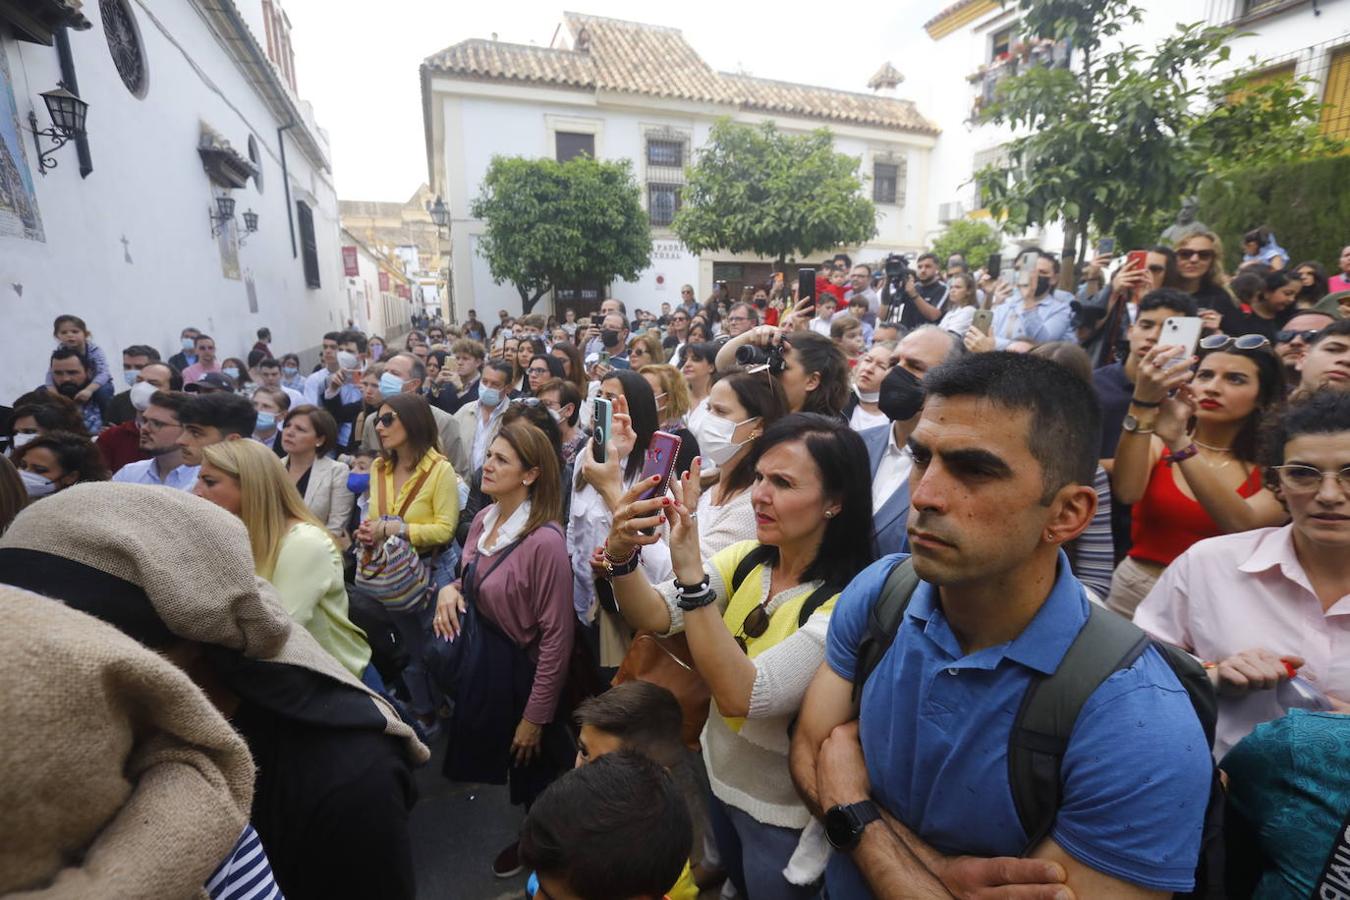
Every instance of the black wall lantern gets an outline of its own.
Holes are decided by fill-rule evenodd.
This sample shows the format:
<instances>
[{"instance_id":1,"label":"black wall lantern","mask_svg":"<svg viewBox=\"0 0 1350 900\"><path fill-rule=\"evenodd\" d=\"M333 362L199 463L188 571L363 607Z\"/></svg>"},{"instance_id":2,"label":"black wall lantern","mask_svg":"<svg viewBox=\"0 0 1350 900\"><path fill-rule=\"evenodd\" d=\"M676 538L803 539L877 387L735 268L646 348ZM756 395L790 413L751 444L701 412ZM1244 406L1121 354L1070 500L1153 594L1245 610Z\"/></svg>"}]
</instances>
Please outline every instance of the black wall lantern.
<instances>
[{"instance_id":1,"label":"black wall lantern","mask_svg":"<svg viewBox=\"0 0 1350 900\"><path fill-rule=\"evenodd\" d=\"M208 208L209 218L211 222L211 232L213 237L218 237L223 233L228 222L233 221L236 201L228 195L221 195L216 198L216 211Z\"/></svg>"},{"instance_id":2,"label":"black wall lantern","mask_svg":"<svg viewBox=\"0 0 1350 900\"><path fill-rule=\"evenodd\" d=\"M249 236L257 232L258 228L258 221L259 217L257 213L250 209L242 214L244 225L244 232L239 235L238 242L241 246L244 244Z\"/></svg>"},{"instance_id":3,"label":"black wall lantern","mask_svg":"<svg viewBox=\"0 0 1350 900\"><path fill-rule=\"evenodd\" d=\"M449 226L451 217L450 212L446 206L442 198L438 196L434 203L428 203L428 211L433 222L438 228L445 228Z\"/></svg>"},{"instance_id":4,"label":"black wall lantern","mask_svg":"<svg viewBox=\"0 0 1350 900\"><path fill-rule=\"evenodd\" d=\"M30 109L29 121L37 149L40 174L45 175L48 170L57 167L57 162L52 156L68 142L85 136L88 104L70 91L61 83L57 89L41 93L53 124L52 128L39 130L36 114ZM53 142L53 146L44 152L40 137L49 137Z\"/></svg>"}]
</instances>

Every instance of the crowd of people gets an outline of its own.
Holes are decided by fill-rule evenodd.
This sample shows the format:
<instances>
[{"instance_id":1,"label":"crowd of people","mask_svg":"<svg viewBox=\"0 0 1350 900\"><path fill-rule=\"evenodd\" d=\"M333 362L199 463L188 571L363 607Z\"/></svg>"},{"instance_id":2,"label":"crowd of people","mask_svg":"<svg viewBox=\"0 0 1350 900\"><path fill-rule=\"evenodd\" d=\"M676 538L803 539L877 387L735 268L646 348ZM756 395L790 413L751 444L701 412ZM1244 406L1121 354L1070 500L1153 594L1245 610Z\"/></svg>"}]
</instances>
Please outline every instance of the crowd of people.
<instances>
[{"instance_id":1,"label":"crowd of people","mask_svg":"<svg viewBox=\"0 0 1350 900\"><path fill-rule=\"evenodd\" d=\"M532 872L526 894L541 898L1158 897L1343 897L1350 856L1350 428L1350 246L1330 279L1318 262L1293 264L1267 228L1243 235L1243 264L1229 277L1220 236L1195 222L1162 243L1065 271L1055 255L1027 247L1003 272L930 253L858 264L841 252L798 281L787 278L643 308L606 298L595 313L421 321L407 336L325 333L312 371L262 329L242 356L223 357L213 336L185 327L172 356L140 343L122 350L122 388L84 319L57 317L49 369L5 411L0 464L0 589L6 604L9 684L0 703L7 821L0 828L0 891L72 896L412 898L417 890L410 827L415 771L441 743L446 779L504 785L525 814L518 839L483 864L501 878Z\"/></svg>"}]
</instances>

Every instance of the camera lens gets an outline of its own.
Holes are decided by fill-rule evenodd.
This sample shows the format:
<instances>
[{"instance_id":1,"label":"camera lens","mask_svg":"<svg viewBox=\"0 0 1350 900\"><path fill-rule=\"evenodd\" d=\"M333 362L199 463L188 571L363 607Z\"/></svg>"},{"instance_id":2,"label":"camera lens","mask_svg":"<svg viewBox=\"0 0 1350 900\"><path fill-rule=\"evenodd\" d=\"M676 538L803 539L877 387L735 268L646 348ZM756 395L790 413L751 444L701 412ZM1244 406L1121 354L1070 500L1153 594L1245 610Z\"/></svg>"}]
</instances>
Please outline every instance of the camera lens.
<instances>
[{"instance_id":1,"label":"camera lens","mask_svg":"<svg viewBox=\"0 0 1350 900\"><path fill-rule=\"evenodd\" d=\"M736 352L736 362L743 367L750 367L764 364L769 361L769 355L763 348L749 344L739 346Z\"/></svg>"}]
</instances>

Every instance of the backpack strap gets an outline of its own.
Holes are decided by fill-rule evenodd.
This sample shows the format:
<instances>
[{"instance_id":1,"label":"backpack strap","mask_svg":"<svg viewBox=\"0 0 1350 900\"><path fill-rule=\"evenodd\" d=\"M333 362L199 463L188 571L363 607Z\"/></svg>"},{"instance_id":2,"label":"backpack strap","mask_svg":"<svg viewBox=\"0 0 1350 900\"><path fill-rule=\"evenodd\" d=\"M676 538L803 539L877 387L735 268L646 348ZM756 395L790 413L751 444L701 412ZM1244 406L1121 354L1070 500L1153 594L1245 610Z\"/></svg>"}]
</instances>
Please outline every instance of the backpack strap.
<instances>
[{"instance_id":1,"label":"backpack strap","mask_svg":"<svg viewBox=\"0 0 1350 900\"><path fill-rule=\"evenodd\" d=\"M1147 648L1151 641L1142 630L1125 619L1097 605L1089 604L1089 617L1052 675L1034 677L1023 698L1012 725L1008 754L1009 781L1017 814L1029 840L1023 853L1030 854L1051 831L1062 797L1060 768L1078 714L1090 695L1115 672L1131 665Z\"/></svg>"},{"instance_id":2,"label":"backpack strap","mask_svg":"<svg viewBox=\"0 0 1350 900\"><path fill-rule=\"evenodd\" d=\"M859 644L853 681L852 700L856 704L859 700L863 685L889 649L898 631L913 593L920 581L911 559L907 557L892 568L884 584L880 595L869 611L867 633Z\"/></svg>"},{"instance_id":3,"label":"backpack strap","mask_svg":"<svg viewBox=\"0 0 1350 900\"><path fill-rule=\"evenodd\" d=\"M741 559L733 573L729 591L729 597L736 593L749 575L757 567L771 562L777 557L777 548L769 545L758 544Z\"/></svg>"}]
</instances>

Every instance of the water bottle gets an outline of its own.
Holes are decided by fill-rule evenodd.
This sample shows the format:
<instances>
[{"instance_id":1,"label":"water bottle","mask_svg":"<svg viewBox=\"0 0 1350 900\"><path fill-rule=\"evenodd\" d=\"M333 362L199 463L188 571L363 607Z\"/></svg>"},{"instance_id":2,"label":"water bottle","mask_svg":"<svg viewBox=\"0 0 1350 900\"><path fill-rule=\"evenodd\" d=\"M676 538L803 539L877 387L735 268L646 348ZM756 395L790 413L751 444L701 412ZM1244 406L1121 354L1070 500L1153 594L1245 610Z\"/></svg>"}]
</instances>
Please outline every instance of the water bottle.
<instances>
[{"instance_id":1,"label":"water bottle","mask_svg":"<svg viewBox=\"0 0 1350 900\"><path fill-rule=\"evenodd\" d=\"M1332 705L1324 693L1308 680L1297 675L1293 666L1285 662L1289 678L1276 686L1276 697L1281 706L1287 710L1297 708L1315 711L1332 711Z\"/></svg>"}]
</instances>

